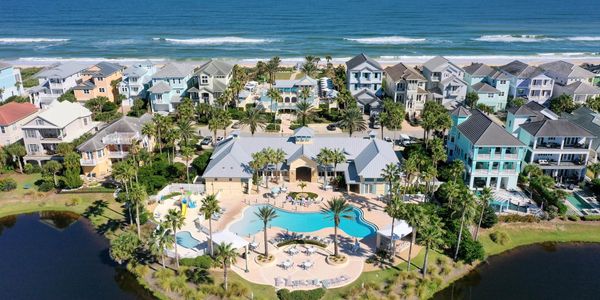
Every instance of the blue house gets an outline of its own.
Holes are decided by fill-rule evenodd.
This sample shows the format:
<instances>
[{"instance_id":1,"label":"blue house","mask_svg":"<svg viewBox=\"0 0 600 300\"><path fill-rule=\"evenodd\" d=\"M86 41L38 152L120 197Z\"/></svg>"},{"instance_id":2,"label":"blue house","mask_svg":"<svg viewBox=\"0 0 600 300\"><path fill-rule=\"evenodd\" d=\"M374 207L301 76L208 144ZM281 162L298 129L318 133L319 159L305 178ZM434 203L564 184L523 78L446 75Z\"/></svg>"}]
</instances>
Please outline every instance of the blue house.
<instances>
[{"instance_id":1,"label":"blue house","mask_svg":"<svg viewBox=\"0 0 600 300\"><path fill-rule=\"evenodd\" d=\"M191 86L194 73L195 65L183 63L169 63L155 73L152 77L152 86L148 89L152 110L154 112L159 112L168 113L174 111L176 107L187 96L187 89Z\"/></svg>"},{"instance_id":2,"label":"blue house","mask_svg":"<svg viewBox=\"0 0 600 300\"><path fill-rule=\"evenodd\" d=\"M452 124L447 141L448 161L461 160L465 166L465 181L471 190L485 187L489 187L493 190L503 189L510 190L516 189L519 173L521 169L521 162L525 153L526 146L520 141L492 120L484 113L479 110L470 111L464 107L460 106L451 112Z\"/></svg>"},{"instance_id":3,"label":"blue house","mask_svg":"<svg viewBox=\"0 0 600 300\"><path fill-rule=\"evenodd\" d=\"M485 64L479 63L472 63L472 64L464 68L465 72L464 79L468 84L468 92L473 92L477 93L479 97L478 104L483 104L490 107L495 111L505 110L507 102L510 86L510 77L504 73L497 70Z\"/></svg>"},{"instance_id":4,"label":"blue house","mask_svg":"<svg viewBox=\"0 0 600 300\"><path fill-rule=\"evenodd\" d=\"M14 96L18 96L23 94L23 89L21 79L21 75L19 69L14 68L10 65L0 62L0 102L5 100L10 97Z\"/></svg>"}]
</instances>

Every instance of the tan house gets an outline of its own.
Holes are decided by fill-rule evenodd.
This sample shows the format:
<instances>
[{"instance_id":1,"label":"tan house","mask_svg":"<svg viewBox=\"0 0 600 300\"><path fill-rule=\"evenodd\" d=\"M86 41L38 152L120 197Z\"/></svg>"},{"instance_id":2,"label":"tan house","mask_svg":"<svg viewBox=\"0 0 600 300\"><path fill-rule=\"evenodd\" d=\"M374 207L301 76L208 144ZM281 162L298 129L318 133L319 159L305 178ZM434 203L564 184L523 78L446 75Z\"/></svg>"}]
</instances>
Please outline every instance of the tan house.
<instances>
[{"instance_id":1,"label":"tan house","mask_svg":"<svg viewBox=\"0 0 600 300\"><path fill-rule=\"evenodd\" d=\"M218 144L202 177L205 182L207 191L212 193L221 192L248 193L252 190L252 177L254 172L249 165L253 154L269 147L282 150L286 153L283 163L267 166L256 171L262 175L281 176L283 180L292 183L299 181L323 183L326 171L329 179L339 176L344 176L347 190L361 194L383 194L387 192L388 186L381 176L382 171L388 163L400 163L391 144L376 138L375 132L366 139L361 137L354 138L325 136L324 137L314 136L313 130L306 127L302 127L295 130L294 134L289 137L240 137L238 133L234 133L229 137ZM335 171L333 165L325 166L317 164L316 159L322 148L337 149L343 152L347 160L337 165Z\"/></svg>"},{"instance_id":2,"label":"tan house","mask_svg":"<svg viewBox=\"0 0 600 300\"><path fill-rule=\"evenodd\" d=\"M80 145L77 149L81 154L80 165L82 166L83 174L88 177L104 177L111 174L112 167L112 163L126 158L130 154L130 150L133 144L137 144L141 149L145 149L151 151L153 147L153 140L141 133L143 125L152 121L152 115L146 114L138 118L126 116L116 120L105 127L98 132L92 137Z\"/></svg>"},{"instance_id":3,"label":"tan house","mask_svg":"<svg viewBox=\"0 0 600 300\"><path fill-rule=\"evenodd\" d=\"M84 102L93 98L102 96L108 98L110 102L115 102L115 94L111 85L111 82L122 79L124 66L107 62L101 62L87 69L82 72L82 82L73 88L75 97L77 101Z\"/></svg>"},{"instance_id":4,"label":"tan house","mask_svg":"<svg viewBox=\"0 0 600 300\"><path fill-rule=\"evenodd\" d=\"M30 103L24 103L10 102L1 106L0 107L0 146L6 146L14 143L22 139L23 139L23 132L21 127L33 118L38 110L36 106Z\"/></svg>"}]
</instances>

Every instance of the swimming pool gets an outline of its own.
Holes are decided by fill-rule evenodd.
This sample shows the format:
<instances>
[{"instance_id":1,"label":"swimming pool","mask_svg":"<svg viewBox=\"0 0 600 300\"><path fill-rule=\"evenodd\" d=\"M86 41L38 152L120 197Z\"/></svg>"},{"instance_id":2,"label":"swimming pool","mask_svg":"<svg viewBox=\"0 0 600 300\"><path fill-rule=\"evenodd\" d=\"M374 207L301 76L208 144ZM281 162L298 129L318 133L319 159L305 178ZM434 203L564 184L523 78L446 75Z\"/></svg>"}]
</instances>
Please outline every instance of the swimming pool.
<instances>
[{"instance_id":1,"label":"swimming pool","mask_svg":"<svg viewBox=\"0 0 600 300\"><path fill-rule=\"evenodd\" d=\"M333 227L333 221L324 214L320 212L312 212L308 213L287 211L275 207L278 217L269 223L269 226L282 228L292 232L313 232L325 228ZM347 234L354 237L362 238L370 235L376 232L377 228L363 219L361 210L353 206L351 214L352 219L341 219L339 228ZM247 208L244 213L242 219L236 221L230 225L229 230L242 236L246 236L255 234L263 230L263 224L255 214L263 205L258 205Z\"/></svg>"},{"instance_id":2,"label":"swimming pool","mask_svg":"<svg viewBox=\"0 0 600 300\"><path fill-rule=\"evenodd\" d=\"M593 207L588 203L582 199L575 195L568 195L566 198L567 201L580 211L584 209L592 209Z\"/></svg>"},{"instance_id":3,"label":"swimming pool","mask_svg":"<svg viewBox=\"0 0 600 300\"><path fill-rule=\"evenodd\" d=\"M521 212L526 213L528 212L528 207L523 206L519 206L515 204L511 203L508 204L508 209L506 202L501 201L497 200L494 200L490 201L490 206L497 212L506 211L507 209L509 210Z\"/></svg>"},{"instance_id":4,"label":"swimming pool","mask_svg":"<svg viewBox=\"0 0 600 300\"><path fill-rule=\"evenodd\" d=\"M190 232L186 231L181 231L176 234L176 238L177 244L181 246L189 249L194 247L201 243L200 242L200 241L196 239L192 236Z\"/></svg>"}]
</instances>

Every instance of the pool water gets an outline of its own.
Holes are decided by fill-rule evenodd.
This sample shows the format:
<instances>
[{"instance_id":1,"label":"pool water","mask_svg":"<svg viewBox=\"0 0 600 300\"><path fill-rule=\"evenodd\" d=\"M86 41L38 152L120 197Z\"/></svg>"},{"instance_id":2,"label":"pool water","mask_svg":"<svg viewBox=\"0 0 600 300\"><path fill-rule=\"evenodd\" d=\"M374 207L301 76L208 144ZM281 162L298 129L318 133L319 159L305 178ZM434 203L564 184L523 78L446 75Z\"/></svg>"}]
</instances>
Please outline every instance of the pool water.
<instances>
[{"instance_id":1,"label":"pool water","mask_svg":"<svg viewBox=\"0 0 600 300\"><path fill-rule=\"evenodd\" d=\"M574 195L568 195L566 198L566 200L579 210L588 209L594 208L591 205L578 197Z\"/></svg>"},{"instance_id":2,"label":"pool water","mask_svg":"<svg viewBox=\"0 0 600 300\"><path fill-rule=\"evenodd\" d=\"M181 231L176 234L176 238L177 244L181 246L189 249L194 247L201 243L200 242L200 241L196 239L192 236L190 232L186 231Z\"/></svg>"},{"instance_id":3,"label":"pool water","mask_svg":"<svg viewBox=\"0 0 600 300\"><path fill-rule=\"evenodd\" d=\"M490 205L496 211L500 211L501 207L502 209L503 210L507 210L507 206L505 202L503 202L496 200L491 200ZM522 212L526 213L528 208L523 206L519 206L509 202L508 209L514 211Z\"/></svg>"},{"instance_id":4,"label":"pool water","mask_svg":"<svg viewBox=\"0 0 600 300\"><path fill-rule=\"evenodd\" d=\"M329 216L319 212L303 213L305 212L292 212L276 208L275 207L278 217L273 220L269 223L269 227L277 227L285 229L291 232L312 232L320 230L324 228L329 228L334 226L333 221ZM375 233L377 229L374 225L368 223L363 219L361 210L354 207L350 213L352 219L341 219L339 228L347 234L354 237L361 238L368 236ZM255 234L263 230L263 223L255 214L262 205L257 205L246 209L242 218L233 223L229 228L230 231L242 236L247 236Z\"/></svg>"}]
</instances>

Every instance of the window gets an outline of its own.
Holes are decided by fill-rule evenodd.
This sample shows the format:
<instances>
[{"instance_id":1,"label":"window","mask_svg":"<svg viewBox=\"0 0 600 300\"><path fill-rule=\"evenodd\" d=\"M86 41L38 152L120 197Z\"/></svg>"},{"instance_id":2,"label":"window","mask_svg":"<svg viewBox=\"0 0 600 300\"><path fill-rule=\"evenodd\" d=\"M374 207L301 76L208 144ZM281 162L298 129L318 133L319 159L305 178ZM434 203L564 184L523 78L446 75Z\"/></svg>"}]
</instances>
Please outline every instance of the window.
<instances>
[{"instance_id":1,"label":"window","mask_svg":"<svg viewBox=\"0 0 600 300\"><path fill-rule=\"evenodd\" d=\"M488 93L488 98L493 98L494 96L494 94L492 93Z\"/></svg>"},{"instance_id":2,"label":"window","mask_svg":"<svg viewBox=\"0 0 600 300\"><path fill-rule=\"evenodd\" d=\"M83 90L84 94L89 94L90 92L90 90L86 89Z\"/></svg>"},{"instance_id":3,"label":"window","mask_svg":"<svg viewBox=\"0 0 600 300\"><path fill-rule=\"evenodd\" d=\"M201 78L201 84L208 84L208 76L204 75L202 75Z\"/></svg>"},{"instance_id":4,"label":"window","mask_svg":"<svg viewBox=\"0 0 600 300\"><path fill-rule=\"evenodd\" d=\"M5 127L3 126L1 127L0 128L0 129L2 133L7 133L5 131Z\"/></svg>"},{"instance_id":5,"label":"window","mask_svg":"<svg viewBox=\"0 0 600 300\"><path fill-rule=\"evenodd\" d=\"M139 78L135 77L131 77L129 78L130 82L134 82L133 83L137 82L137 79Z\"/></svg>"},{"instance_id":6,"label":"window","mask_svg":"<svg viewBox=\"0 0 600 300\"><path fill-rule=\"evenodd\" d=\"M500 92L500 96L504 96L506 94L504 92Z\"/></svg>"},{"instance_id":7,"label":"window","mask_svg":"<svg viewBox=\"0 0 600 300\"><path fill-rule=\"evenodd\" d=\"M103 81L105 79L102 77L97 77L96 79L99 81Z\"/></svg>"},{"instance_id":8,"label":"window","mask_svg":"<svg viewBox=\"0 0 600 300\"><path fill-rule=\"evenodd\" d=\"M354 90L358 90L359 89L359 85L358 84L354 84Z\"/></svg>"},{"instance_id":9,"label":"window","mask_svg":"<svg viewBox=\"0 0 600 300\"><path fill-rule=\"evenodd\" d=\"M381 73L375 72L374 74L374 78L377 79L379 78L380 74Z\"/></svg>"},{"instance_id":10,"label":"window","mask_svg":"<svg viewBox=\"0 0 600 300\"><path fill-rule=\"evenodd\" d=\"M374 90L377 90L378 89L378 85L376 84L374 84L373 87Z\"/></svg>"},{"instance_id":11,"label":"window","mask_svg":"<svg viewBox=\"0 0 600 300\"><path fill-rule=\"evenodd\" d=\"M500 84L506 84L506 80L502 80L501 79Z\"/></svg>"},{"instance_id":12,"label":"window","mask_svg":"<svg viewBox=\"0 0 600 300\"><path fill-rule=\"evenodd\" d=\"M127 88L122 88L122 92L126 93L127 92Z\"/></svg>"},{"instance_id":13,"label":"window","mask_svg":"<svg viewBox=\"0 0 600 300\"><path fill-rule=\"evenodd\" d=\"M37 119L36 121L36 125L44 125L44 121L41 119Z\"/></svg>"},{"instance_id":14,"label":"window","mask_svg":"<svg viewBox=\"0 0 600 300\"><path fill-rule=\"evenodd\" d=\"M132 90L134 92L138 92L139 90L139 88L137 87L133 87Z\"/></svg>"},{"instance_id":15,"label":"window","mask_svg":"<svg viewBox=\"0 0 600 300\"><path fill-rule=\"evenodd\" d=\"M84 126L87 126L88 124L88 118L83 118Z\"/></svg>"},{"instance_id":16,"label":"window","mask_svg":"<svg viewBox=\"0 0 600 300\"><path fill-rule=\"evenodd\" d=\"M352 74L354 78L358 79L359 77L359 72L353 72Z\"/></svg>"},{"instance_id":17,"label":"window","mask_svg":"<svg viewBox=\"0 0 600 300\"><path fill-rule=\"evenodd\" d=\"M25 136L28 138L36 138L37 134L36 136L36 131L31 129L26 129L25 132Z\"/></svg>"},{"instance_id":18,"label":"window","mask_svg":"<svg viewBox=\"0 0 600 300\"><path fill-rule=\"evenodd\" d=\"M364 74L363 72L363 77L366 79L370 79L370 75L372 74L366 72Z\"/></svg>"},{"instance_id":19,"label":"window","mask_svg":"<svg viewBox=\"0 0 600 300\"><path fill-rule=\"evenodd\" d=\"M99 158L103 157L104 154L104 150L98 150L97 153L97 157Z\"/></svg>"},{"instance_id":20,"label":"window","mask_svg":"<svg viewBox=\"0 0 600 300\"><path fill-rule=\"evenodd\" d=\"M39 150L39 146L36 144L29 144L28 147L29 153L37 153Z\"/></svg>"},{"instance_id":21,"label":"window","mask_svg":"<svg viewBox=\"0 0 600 300\"><path fill-rule=\"evenodd\" d=\"M101 93L105 93L106 89L105 91L105 88L99 88L99 92Z\"/></svg>"}]
</instances>

